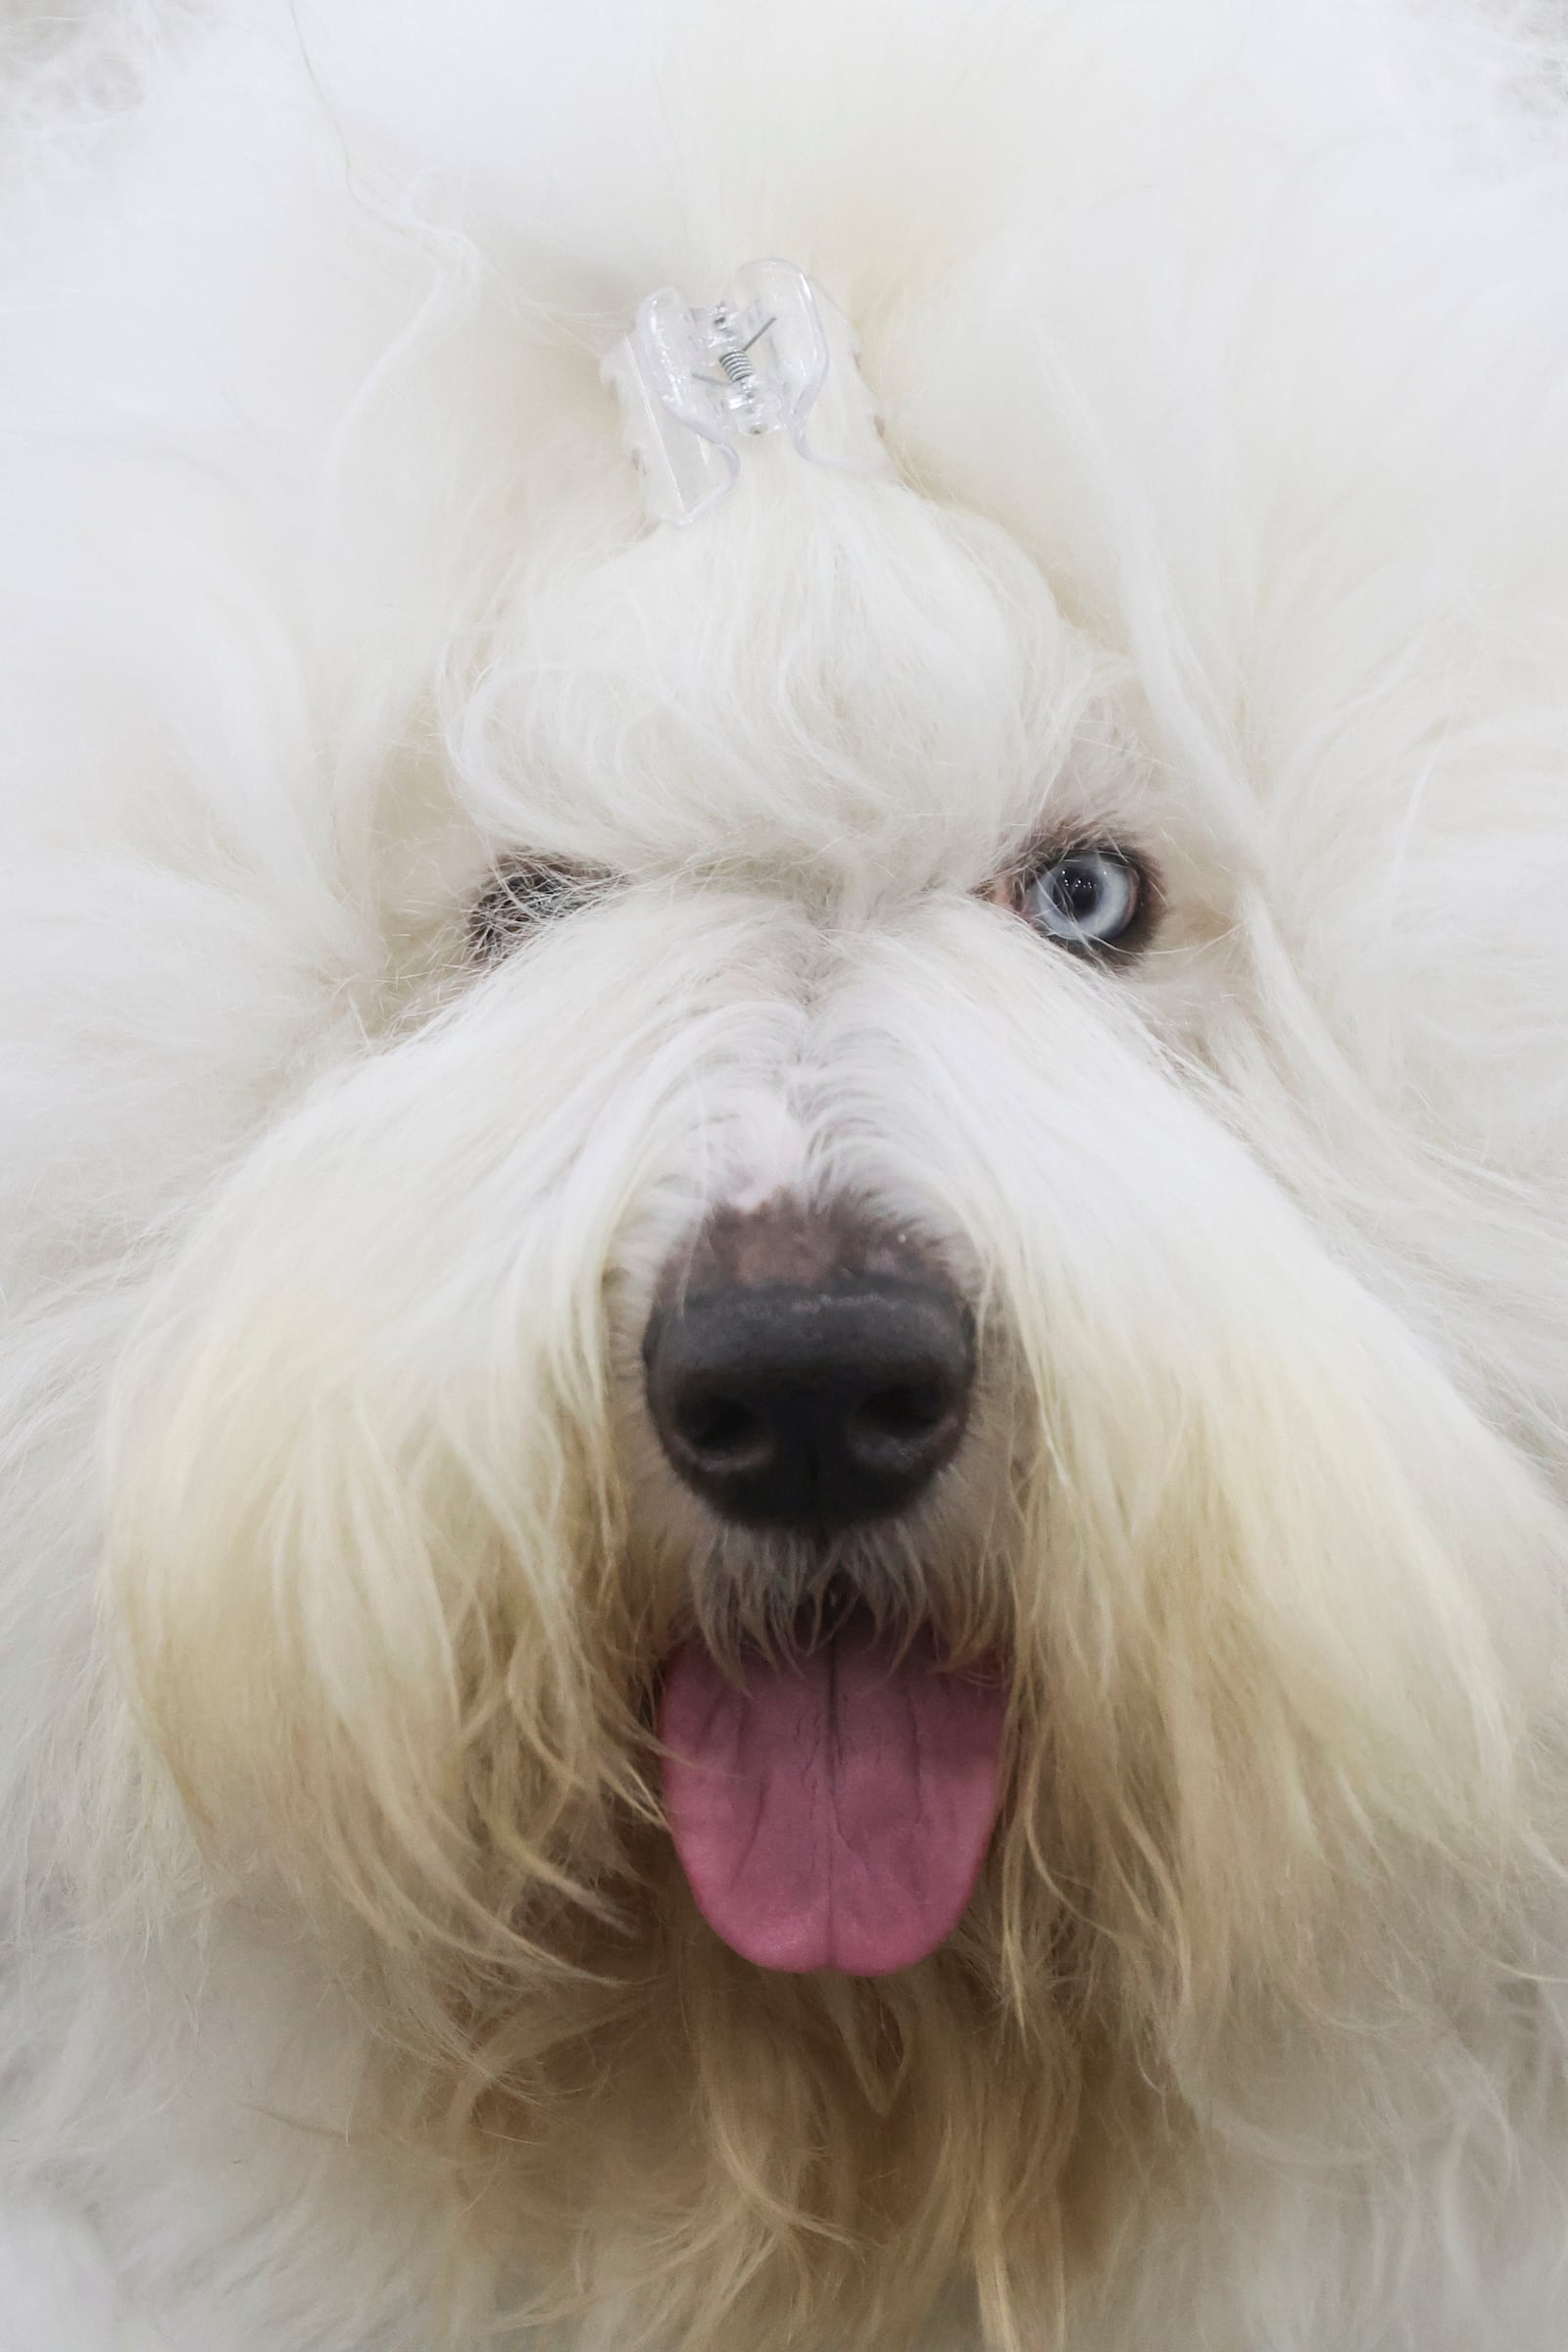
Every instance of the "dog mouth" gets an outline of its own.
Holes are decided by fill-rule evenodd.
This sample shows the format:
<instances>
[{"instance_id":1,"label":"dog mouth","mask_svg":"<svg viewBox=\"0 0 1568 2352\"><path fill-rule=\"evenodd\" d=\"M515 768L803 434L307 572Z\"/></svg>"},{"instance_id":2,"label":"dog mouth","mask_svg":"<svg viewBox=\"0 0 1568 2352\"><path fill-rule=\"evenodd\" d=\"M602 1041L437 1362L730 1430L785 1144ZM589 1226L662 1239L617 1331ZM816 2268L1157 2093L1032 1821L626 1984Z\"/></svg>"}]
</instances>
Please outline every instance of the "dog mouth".
<instances>
[{"instance_id":1,"label":"dog mouth","mask_svg":"<svg viewBox=\"0 0 1568 2352\"><path fill-rule=\"evenodd\" d=\"M725 1665L697 1638L681 1643L665 1665L659 1720L666 1820L698 1910L726 1944L749 1963L789 1974L828 1969L874 1978L911 1967L934 1952L959 1924L983 1866L1000 1806L1006 1689L999 1662L951 1663L931 1629L890 1630L855 1601L802 1613L787 1641Z\"/></svg>"}]
</instances>

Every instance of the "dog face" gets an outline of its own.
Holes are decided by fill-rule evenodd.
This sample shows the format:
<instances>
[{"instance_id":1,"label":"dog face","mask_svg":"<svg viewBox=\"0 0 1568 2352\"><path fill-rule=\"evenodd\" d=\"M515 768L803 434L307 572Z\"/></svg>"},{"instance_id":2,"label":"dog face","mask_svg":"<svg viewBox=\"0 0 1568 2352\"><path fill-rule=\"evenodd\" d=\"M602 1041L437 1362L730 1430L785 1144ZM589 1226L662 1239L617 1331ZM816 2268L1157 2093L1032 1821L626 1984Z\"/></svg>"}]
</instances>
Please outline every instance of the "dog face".
<instances>
[{"instance_id":1,"label":"dog face","mask_svg":"<svg viewBox=\"0 0 1568 2352\"><path fill-rule=\"evenodd\" d=\"M1556 416L1504 330L1483 356L1451 273L1472 269L1475 319L1551 311L1510 241L1405 195L1348 62L1378 11L800 4L776 11L298 0L305 63L265 13L168 53L156 186L70 274L103 315L71 360L218 465L65 434L66 525L40 461L25 597L67 688L21 743L41 789L8 973L17 1035L58 1046L48 1155L0 1170L19 1229L145 1301L115 1374L106 1493L107 1610L127 1691L93 1801L140 1893L205 1906L330 1976L363 2025L354 2155L429 2154L456 2238L451 2340L592 2300L617 2352L899 2347L966 2280L993 2347L1163 2341L1162 2278L1229 2258L1254 2170L1357 2185L1484 2132L1511 2165L1496 1974L1527 1967L1565 1816L1556 1755L1561 1436L1561 676ZM800 257L854 318L888 440L886 479L827 472L771 442L691 529L649 528L599 361L656 284L710 290L744 253ZM1213 2341L1297 2341L1338 2210L1252 2303L1226 2304ZM96 1411L96 1311L55 1344ZM34 1477L27 1530L66 1519L53 1458ZM1375 2266L1426 2265L1374 2219Z\"/></svg>"},{"instance_id":2,"label":"dog face","mask_svg":"<svg viewBox=\"0 0 1568 2352\"><path fill-rule=\"evenodd\" d=\"M140 1708L217 1880L303 1916L387 2041L387 2106L451 2150L468 2228L564 2259L606 2215L596 2287L638 2248L634 2340L727 2341L726 2328L907 2328L956 2269L977 2271L998 2337L1054 2304L1121 2211L1216 2114L1296 2082L1295 2130L1411 2097L1409 2050L1486 1949L1533 1804L1520 1777L1521 1661L1555 1525L1527 1476L1347 1256L1281 1097L1266 956L1280 921L1220 799L1161 770L1128 673L1066 622L1016 545L894 484L826 478L789 459L756 466L718 515L519 579L489 664L447 714L450 768L409 783L405 820L362 888L395 899L389 869L444 876L404 928L387 1024L255 1141L156 1297L120 1384L111 1546Z\"/></svg>"}]
</instances>

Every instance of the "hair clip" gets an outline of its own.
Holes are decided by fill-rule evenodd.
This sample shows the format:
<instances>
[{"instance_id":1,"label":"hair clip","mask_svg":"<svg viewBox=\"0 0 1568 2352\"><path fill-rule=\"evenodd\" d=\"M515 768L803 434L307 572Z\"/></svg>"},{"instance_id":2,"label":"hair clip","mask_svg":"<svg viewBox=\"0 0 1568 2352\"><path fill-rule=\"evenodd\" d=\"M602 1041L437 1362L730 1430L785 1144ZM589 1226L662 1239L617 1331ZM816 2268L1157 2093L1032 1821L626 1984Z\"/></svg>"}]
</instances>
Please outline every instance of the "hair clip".
<instances>
[{"instance_id":1,"label":"hair clip","mask_svg":"<svg viewBox=\"0 0 1568 2352\"><path fill-rule=\"evenodd\" d=\"M628 450L641 472L653 518L685 525L711 510L730 492L739 476L742 448L749 442L786 431L799 455L818 465L865 473L890 471L869 394L858 370L858 340L843 314L801 270L780 260L752 262L737 273L730 291L711 309L691 309L675 288L662 289L641 303L633 329L609 352L601 372L620 397Z\"/></svg>"}]
</instances>

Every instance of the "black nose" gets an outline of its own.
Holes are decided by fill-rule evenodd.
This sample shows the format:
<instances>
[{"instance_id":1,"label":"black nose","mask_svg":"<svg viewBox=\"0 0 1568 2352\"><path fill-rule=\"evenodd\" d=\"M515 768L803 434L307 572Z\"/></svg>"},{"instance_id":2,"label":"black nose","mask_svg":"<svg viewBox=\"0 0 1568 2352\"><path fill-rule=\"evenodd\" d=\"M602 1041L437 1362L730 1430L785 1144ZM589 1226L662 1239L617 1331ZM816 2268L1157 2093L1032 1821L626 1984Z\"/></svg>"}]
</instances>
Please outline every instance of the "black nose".
<instances>
[{"instance_id":1,"label":"black nose","mask_svg":"<svg viewBox=\"0 0 1568 2352\"><path fill-rule=\"evenodd\" d=\"M664 1451L684 1483L729 1521L825 1531L898 1512L912 1502L954 1453L963 1434L974 1371L973 1317L955 1291L908 1248L874 1250L836 1221L831 1249L804 1248L798 1216L783 1235L761 1231L757 1217L745 1221L745 1246L717 1253L730 1261L721 1281L710 1249L708 1279L651 1317L644 1345L649 1407ZM787 1269L809 1279L767 1279Z\"/></svg>"}]
</instances>

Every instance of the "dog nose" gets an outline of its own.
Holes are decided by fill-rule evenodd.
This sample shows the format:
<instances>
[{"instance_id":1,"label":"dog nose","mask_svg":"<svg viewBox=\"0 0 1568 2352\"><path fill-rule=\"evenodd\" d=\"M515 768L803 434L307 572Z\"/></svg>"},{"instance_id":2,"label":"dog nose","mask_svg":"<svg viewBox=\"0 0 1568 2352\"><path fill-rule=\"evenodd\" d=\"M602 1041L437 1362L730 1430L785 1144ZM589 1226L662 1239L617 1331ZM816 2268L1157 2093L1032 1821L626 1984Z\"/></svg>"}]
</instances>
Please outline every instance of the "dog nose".
<instances>
[{"instance_id":1,"label":"dog nose","mask_svg":"<svg viewBox=\"0 0 1568 2352\"><path fill-rule=\"evenodd\" d=\"M728 1521L825 1532L904 1510L956 1451L964 1430L974 1373L974 1327L967 1305L925 1254L906 1239L844 1216L776 1209L715 1218L700 1239L677 1301L655 1309L644 1342L648 1405L664 1452L681 1480Z\"/></svg>"}]
</instances>

